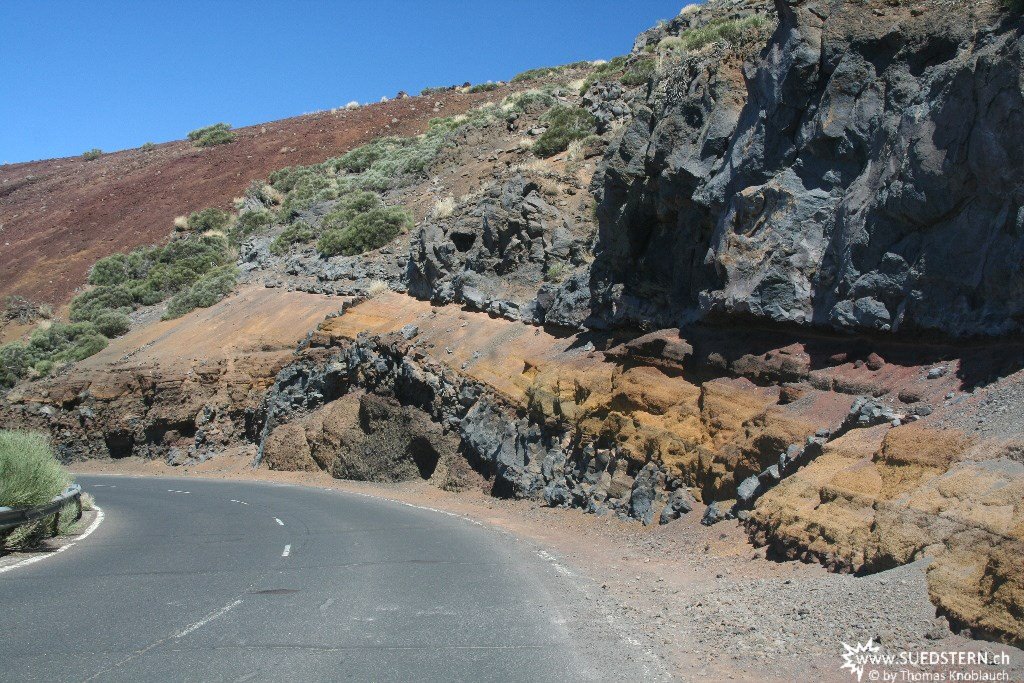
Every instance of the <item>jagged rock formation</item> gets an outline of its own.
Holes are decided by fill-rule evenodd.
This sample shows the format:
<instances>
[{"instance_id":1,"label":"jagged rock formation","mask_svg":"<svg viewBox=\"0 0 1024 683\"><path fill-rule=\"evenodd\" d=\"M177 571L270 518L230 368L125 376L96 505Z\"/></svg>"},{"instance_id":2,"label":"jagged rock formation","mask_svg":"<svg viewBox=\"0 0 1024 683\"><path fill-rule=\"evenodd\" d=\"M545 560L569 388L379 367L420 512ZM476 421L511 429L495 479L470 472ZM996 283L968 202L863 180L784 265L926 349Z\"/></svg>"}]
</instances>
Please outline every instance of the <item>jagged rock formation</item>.
<instances>
[{"instance_id":1,"label":"jagged rock formation","mask_svg":"<svg viewBox=\"0 0 1024 683\"><path fill-rule=\"evenodd\" d=\"M859 3L805 0L774 3L780 23L756 59L743 65L745 45L717 45L689 55L653 82L647 96L632 105L633 118L612 148L598 183L602 221L594 286L607 320L668 325L695 318L729 315L848 330L895 332L927 330L955 336L994 335L1021 331L1024 308L1024 200L1020 170L1024 161L1024 140L1012 134L1024 121L1020 25L994 2ZM684 15L644 41L704 24L708 19L700 12ZM719 10L742 16L759 10L758 3L716 3Z\"/></svg>"}]
</instances>

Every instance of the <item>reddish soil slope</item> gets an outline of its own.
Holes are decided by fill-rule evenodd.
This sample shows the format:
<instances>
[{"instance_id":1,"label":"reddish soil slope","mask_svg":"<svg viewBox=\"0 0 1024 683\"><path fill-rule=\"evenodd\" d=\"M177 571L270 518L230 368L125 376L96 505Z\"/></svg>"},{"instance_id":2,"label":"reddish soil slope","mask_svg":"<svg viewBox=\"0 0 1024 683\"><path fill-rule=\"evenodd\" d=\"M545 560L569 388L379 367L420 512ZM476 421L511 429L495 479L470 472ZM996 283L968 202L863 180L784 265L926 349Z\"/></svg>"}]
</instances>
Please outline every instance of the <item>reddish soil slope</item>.
<instances>
[{"instance_id":1,"label":"reddish soil slope","mask_svg":"<svg viewBox=\"0 0 1024 683\"><path fill-rule=\"evenodd\" d=\"M450 92L373 104L358 109L322 112L239 129L235 143L200 150L185 141L162 144L147 152L136 149L107 154L94 161L66 158L0 166L0 298L16 293L37 302L64 304L84 281L89 268L97 259L115 252L163 240L171 230L173 218L209 206L227 207L254 179L264 178L272 171L289 165L317 163L382 135L411 135L424 131L430 118L460 113L487 99L501 99L503 92L473 94Z\"/></svg>"}]
</instances>

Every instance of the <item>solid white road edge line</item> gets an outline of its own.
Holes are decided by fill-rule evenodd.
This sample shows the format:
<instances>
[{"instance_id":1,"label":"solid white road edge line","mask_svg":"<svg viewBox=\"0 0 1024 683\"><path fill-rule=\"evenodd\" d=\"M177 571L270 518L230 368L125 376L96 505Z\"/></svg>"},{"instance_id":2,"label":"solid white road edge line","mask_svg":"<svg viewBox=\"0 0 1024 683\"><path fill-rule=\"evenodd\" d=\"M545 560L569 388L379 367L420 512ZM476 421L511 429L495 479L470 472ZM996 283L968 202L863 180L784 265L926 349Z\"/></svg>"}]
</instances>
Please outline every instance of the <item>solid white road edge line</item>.
<instances>
[{"instance_id":1,"label":"solid white road edge line","mask_svg":"<svg viewBox=\"0 0 1024 683\"><path fill-rule=\"evenodd\" d=\"M291 547L289 543L287 546L286 544L282 553L282 557L288 557L290 554L290 549Z\"/></svg>"},{"instance_id":2,"label":"solid white road edge line","mask_svg":"<svg viewBox=\"0 0 1024 683\"><path fill-rule=\"evenodd\" d=\"M240 599L231 603L208 615L201 620L187 627L173 636L179 639L189 634L225 614L243 601Z\"/></svg>"},{"instance_id":3,"label":"solid white road edge line","mask_svg":"<svg viewBox=\"0 0 1024 683\"><path fill-rule=\"evenodd\" d=\"M35 563L56 555L68 549L77 543L91 535L104 519L104 513L100 507L96 506L93 508L97 513L96 518L85 531L74 540L60 547L54 552L39 555L22 560L14 564L0 568L0 574L13 570L17 568Z\"/></svg>"}]
</instances>

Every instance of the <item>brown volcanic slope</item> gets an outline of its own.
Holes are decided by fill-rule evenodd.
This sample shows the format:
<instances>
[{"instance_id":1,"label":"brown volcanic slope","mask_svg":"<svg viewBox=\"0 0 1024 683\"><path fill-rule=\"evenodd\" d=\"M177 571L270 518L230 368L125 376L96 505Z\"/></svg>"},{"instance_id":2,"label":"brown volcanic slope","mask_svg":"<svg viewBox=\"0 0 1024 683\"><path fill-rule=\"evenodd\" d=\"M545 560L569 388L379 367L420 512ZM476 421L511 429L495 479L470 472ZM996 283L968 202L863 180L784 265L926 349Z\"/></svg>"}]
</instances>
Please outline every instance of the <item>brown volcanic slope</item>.
<instances>
[{"instance_id":1,"label":"brown volcanic slope","mask_svg":"<svg viewBox=\"0 0 1024 683\"><path fill-rule=\"evenodd\" d=\"M233 198L239 196L252 180L265 178L270 172L289 165L318 163L382 135L413 135L423 132L430 118L461 113L488 99L503 97L503 92L468 94L452 91L428 96L393 100L349 110L326 111L238 129L235 143L199 150L186 141L161 144L147 152L135 149L108 154L90 162L73 157L0 166L0 298L16 293L39 303L63 304L84 281L89 267L102 256L163 240L171 230L173 217L211 206L228 207Z\"/></svg>"}]
</instances>

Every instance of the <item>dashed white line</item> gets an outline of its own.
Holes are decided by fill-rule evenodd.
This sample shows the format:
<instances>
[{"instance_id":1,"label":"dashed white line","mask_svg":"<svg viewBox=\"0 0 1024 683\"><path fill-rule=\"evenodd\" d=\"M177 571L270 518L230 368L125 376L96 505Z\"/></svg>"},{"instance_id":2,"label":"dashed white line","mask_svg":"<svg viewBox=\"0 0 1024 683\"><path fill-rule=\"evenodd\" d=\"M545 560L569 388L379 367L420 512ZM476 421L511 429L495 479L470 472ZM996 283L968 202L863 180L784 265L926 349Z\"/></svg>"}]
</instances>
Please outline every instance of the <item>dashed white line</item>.
<instances>
[{"instance_id":1,"label":"dashed white line","mask_svg":"<svg viewBox=\"0 0 1024 683\"><path fill-rule=\"evenodd\" d=\"M275 516L275 520L278 525L283 526L284 526L284 522L279 518L276 518Z\"/></svg>"},{"instance_id":2,"label":"dashed white line","mask_svg":"<svg viewBox=\"0 0 1024 683\"><path fill-rule=\"evenodd\" d=\"M216 619L222 616L242 602L240 599L231 603L208 615L201 620L187 627L173 637L179 639L198 629Z\"/></svg>"},{"instance_id":3,"label":"dashed white line","mask_svg":"<svg viewBox=\"0 0 1024 683\"><path fill-rule=\"evenodd\" d=\"M234 499L231 499L230 502L236 503L244 505L249 505L247 502Z\"/></svg>"},{"instance_id":4,"label":"dashed white line","mask_svg":"<svg viewBox=\"0 0 1024 683\"><path fill-rule=\"evenodd\" d=\"M190 494L190 491L168 489L168 493L169 492L177 494Z\"/></svg>"},{"instance_id":5,"label":"dashed white line","mask_svg":"<svg viewBox=\"0 0 1024 683\"><path fill-rule=\"evenodd\" d=\"M19 567L35 563L60 553L70 548L80 541L91 535L103 520L104 516L103 510L99 506L94 506L97 516L86 530L72 542L63 545L53 552L35 556L5 567L0 567L0 574L10 571Z\"/></svg>"},{"instance_id":6,"label":"dashed white line","mask_svg":"<svg viewBox=\"0 0 1024 683\"><path fill-rule=\"evenodd\" d=\"M290 544L284 546L284 548L282 553L282 557L288 557L290 554L290 548L291 548Z\"/></svg>"}]
</instances>

